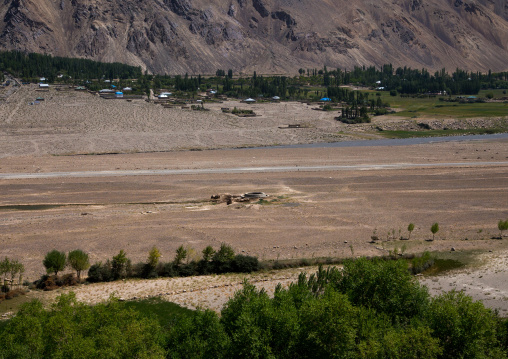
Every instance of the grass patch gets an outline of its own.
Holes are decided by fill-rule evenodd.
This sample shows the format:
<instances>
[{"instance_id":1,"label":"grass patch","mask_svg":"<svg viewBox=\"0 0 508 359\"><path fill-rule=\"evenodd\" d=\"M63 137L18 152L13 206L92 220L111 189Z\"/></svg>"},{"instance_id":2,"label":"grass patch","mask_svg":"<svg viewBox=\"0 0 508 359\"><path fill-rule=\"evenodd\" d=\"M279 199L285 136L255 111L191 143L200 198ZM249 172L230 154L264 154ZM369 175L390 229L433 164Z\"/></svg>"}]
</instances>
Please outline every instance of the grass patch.
<instances>
[{"instance_id":1,"label":"grass patch","mask_svg":"<svg viewBox=\"0 0 508 359\"><path fill-rule=\"evenodd\" d=\"M506 130L499 128L483 129L469 129L447 130L434 130L412 131L405 131L401 130L393 131L381 131L380 134L388 138L404 139L405 138L432 137L450 136L471 135L478 135L500 133L506 132Z\"/></svg>"},{"instance_id":2,"label":"grass patch","mask_svg":"<svg viewBox=\"0 0 508 359\"><path fill-rule=\"evenodd\" d=\"M131 308L147 317L153 317L158 320L162 327L167 328L173 325L181 319L185 317L193 316L194 311L180 306L174 303L165 301L159 298L150 298L142 300L125 302L126 308Z\"/></svg>"},{"instance_id":3,"label":"grass patch","mask_svg":"<svg viewBox=\"0 0 508 359\"><path fill-rule=\"evenodd\" d=\"M508 103L460 103L456 102L450 103L446 103L439 101L439 97L445 97L447 96L424 97L412 97L390 96L388 91L381 91L381 101L390 103L390 107L394 109L400 109L401 111L395 113L394 116L404 117L408 118L424 116L431 116L438 119L443 118L464 118L487 117L503 117L507 116L508 110ZM479 98L485 98L487 93L493 93L495 98L502 97L507 95L502 94L502 90L483 90L476 96ZM377 98L372 91L365 91L370 93L370 98Z\"/></svg>"},{"instance_id":4,"label":"grass patch","mask_svg":"<svg viewBox=\"0 0 508 359\"><path fill-rule=\"evenodd\" d=\"M459 260L447 258L438 258L434 260L434 264L422 273L425 275L438 275L446 272L451 270L461 268L465 266L465 264Z\"/></svg>"}]
</instances>

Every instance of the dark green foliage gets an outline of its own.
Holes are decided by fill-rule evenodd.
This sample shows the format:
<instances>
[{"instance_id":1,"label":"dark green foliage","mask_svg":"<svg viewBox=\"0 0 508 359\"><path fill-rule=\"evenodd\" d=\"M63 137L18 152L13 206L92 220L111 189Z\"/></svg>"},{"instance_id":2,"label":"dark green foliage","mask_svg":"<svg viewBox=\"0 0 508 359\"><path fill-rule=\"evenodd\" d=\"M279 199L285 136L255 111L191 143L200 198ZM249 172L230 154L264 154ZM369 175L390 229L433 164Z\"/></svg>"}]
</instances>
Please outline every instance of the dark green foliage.
<instances>
[{"instance_id":1,"label":"dark green foliage","mask_svg":"<svg viewBox=\"0 0 508 359\"><path fill-rule=\"evenodd\" d=\"M141 67L135 67L119 63L103 63L85 59L54 57L50 55L45 55L33 53L27 54L17 51L8 51L4 52L0 52L0 71L7 71L12 73L16 76L26 79L37 79L42 76L47 78L49 82L53 82L60 72L75 79L99 79L103 77L107 79L117 79L138 78L142 76Z\"/></svg>"},{"instance_id":2,"label":"dark green foliage","mask_svg":"<svg viewBox=\"0 0 508 359\"><path fill-rule=\"evenodd\" d=\"M88 276L87 280L92 283L97 282L106 282L114 280L110 261L109 260L103 265L101 261L91 266L88 271Z\"/></svg>"},{"instance_id":3,"label":"dark green foliage","mask_svg":"<svg viewBox=\"0 0 508 359\"><path fill-rule=\"evenodd\" d=\"M340 292L347 294L352 303L369 307L379 312L385 313L395 321L407 321L416 316L422 314L428 304L429 298L427 288L420 285L409 272L407 262L402 260L394 261L368 260L364 258L346 262L340 280L333 284Z\"/></svg>"},{"instance_id":4,"label":"dark green foliage","mask_svg":"<svg viewBox=\"0 0 508 359\"><path fill-rule=\"evenodd\" d=\"M184 317L169 331L168 348L168 358L175 358L188 359L195 358L201 358L205 359L210 358L229 358L228 354L230 342L230 339L222 326L216 313L208 310L204 311L197 311L194 315Z\"/></svg>"},{"instance_id":5,"label":"dark green foliage","mask_svg":"<svg viewBox=\"0 0 508 359\"><path fill-rule=\"evenodd\" d=\"M501 348L497 333L501 328L497 316L489 309L485 308L481 302L473 302L472 298L461 292L452 291L437 297L432 301L425 318L433 332L433 337L440 339L440 345L444 348L443 353L439 358L506 358L506 351Z\"/></svg>"},{"instance_id":6,"label":"dark green foliage","mask_svg":"<svg viewBox=\"0 0 508 359\"><path fill-rule=\"evenodd\" d=\"M212 259L212 257L215 253L215 251L212 246L208 246L202 251L203 257L203 261L208 262Z\"/></svg>"},{"instance_id":7,"label":"dark green foliage","mask_svg":"<svg viewBox=\"0 0 508 359\"><path fill-rule=\"evenodd\" d=\"M111 273L114 280L115 280L127 277L128 267L128 259L124 250L120 250L119 254L113 257L113 259L111 263Z\"/></svg>"},{"instance_id":8,"label":"dark green foliage","mask_svg":"<svg viewBox=\"0 0 508 359\"><path fill-rule=\"evenodd\" d=\"M224 273L232 271L232 262L235 255L234 251L231 246L225 243L222 243L219 250L213 255L212 259L212 263L215 273Z\"/></svg>"},{"instance_id":9,"label":"dark green foliage","mask_svg":"<svg viewBox=\"0 0 508 359\"><path fill-rule=\"evenodd\" d=\"M52 250L52 251L47 253L43 261L43 264L46 269L47 273L53 273L56 275L65 268L66 262L66 255L64 252L60 252L56 250Z\"/></svg>"},{"instance_id":10,"label":"dark green foliage","mask_svg":"<svg viewBox=\"0 0 508 359\"><path fill-rule=\"evenodd\" d=\"M150 318L152 317L157 319L159 323L165 330L169 330L180 321L185 318L194 316L197 312L180 306L174 303L166 301L157 297L147 299L123 302L126 308L131 308L143 315Z\"/></svg>"},{"instance_id":11,"label":"dark green foliage","mask_svg":"<svg viewBox=\"0 0 508 359\"><path fill-rule=\"evenodd\" d=\"M411 261L411 270L412 274L417 274L422 272L431 267L434 263L434 257L427 251L420 256L415 256Z\"/></svg>"},{"instance_id":12,"label":"dark green foliage","mask_svg":"<svg viewBox=\"0 0 508 359\"><path fill-rule=\"evenodd\" d=\"M234 272L243 273L249 273L260 270L259 269L259 262L257 257L241 255L239 254L234 257L232 261L232 269Z\"/></svg>"},{"instance_id":13,"label":"dark green foliage","mask_svg":"<svg viewBox=\"0 0 508 359\"><path fill-rule=\"evenodd\" d=\"M55 305L49 310L44 309L40 302L34 301L24 305L18 313L8 324L0 335L0 357L7 358L164 358L164 337L160 327L156 320L144 317L132 310L128 310L125 306L114 301L93 306L88 306L77 302L74 293L60 295Z\"/></svg>"},{"instance_id":14,"label":"dark green foliage","mask_svg":"<svg viewBox=\"0 0 508 359\"><path fill-rule=\"evenodd\" d=\"M508 321L502 320L492 311L460 292L450 292L432 299L409 273L406 262L402 260L391 261L359 259L347 262L343 270L334 268L322 269L308 277L304 273L286 289L278 285L272 298L247 282L224 307L220 316L210 311L191 312L179 309L158 299L127 303L113 302L91 306L77 303L72 294L62 296L50 311L46 310L36 301L23 306L19 314L0 329L0 357L11 358L156 358L164 356L170 358L336 358L395 359L418 358L432 359L465 358L506 358L506 347L508 343ZM139 313L132 312L129 308L135 308Z\"/></svg>"}]
</instances>

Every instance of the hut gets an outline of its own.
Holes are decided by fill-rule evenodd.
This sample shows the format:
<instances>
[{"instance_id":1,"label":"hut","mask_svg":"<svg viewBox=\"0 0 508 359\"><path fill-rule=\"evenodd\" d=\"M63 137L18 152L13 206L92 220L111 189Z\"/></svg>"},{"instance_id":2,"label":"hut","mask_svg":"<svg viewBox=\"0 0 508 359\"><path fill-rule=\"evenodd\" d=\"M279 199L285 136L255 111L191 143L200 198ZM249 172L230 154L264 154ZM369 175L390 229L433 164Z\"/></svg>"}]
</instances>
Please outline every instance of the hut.
<instances>
[{"instance_id":1,"label":"hut","mask_svg":"<svg viewBox=\"0 0 508 359\"><path fill-rule=\"evenodd\" d=\"M116 99L117 98L123 98L123 92L119 91L115 92Z\"/></svg>"}]
</instances>

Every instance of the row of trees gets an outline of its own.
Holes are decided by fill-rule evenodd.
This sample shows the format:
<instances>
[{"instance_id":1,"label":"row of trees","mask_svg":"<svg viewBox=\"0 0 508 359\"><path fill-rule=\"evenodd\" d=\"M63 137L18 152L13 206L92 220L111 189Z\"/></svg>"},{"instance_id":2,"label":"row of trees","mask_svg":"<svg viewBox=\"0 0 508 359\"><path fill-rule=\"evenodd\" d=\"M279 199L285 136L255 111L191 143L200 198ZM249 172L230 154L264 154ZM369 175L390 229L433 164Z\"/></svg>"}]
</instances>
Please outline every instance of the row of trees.
<instances>
[{"instance_id":1,"label":"row of trees","mask_svg":"<svg viewBox=\"0 0 508 359\"><path fill-rule=\"evenodd\" d=\"M58 273L69 267L76 271L77 283L81 283L81 274L88 269L88 282L95 282L112 281L127 278L154 278L159 276L170 277L199 275L215 273L240 272L248 273L259 270L259 260L255 257L236 254L231 246L223 243L217 251L211 246L207 246L202 252L202 257L198 258L193 248L181 246L177 249L173 260L165 263L160 261L161 253L158 248L154 247L150 250L146 261L135 264L128 258L126 252L122 250L110 260L108 259L105 263L100 262L90 265L89 254L79 249L71 251L67 254L54 249L47 253L43 261L47 274L53 274L58 279ZM38 283L39 287L45 288L54 286L55 280L48 281L48 276L43 276ZM69 282L63 281L57 281L62 285Z\"/></svg>"},{"instance_id":2,"label":"row of trees","mask_svg":"<svg viewBox=\"0 0 508 359\"><path fill-rule=\"evenodd\" d=\"M89 79L99 79L101 78L114 79L118 78L123 79L141 78L142 74L141 68L127 65L120 63L107 63L75 58L54 57L50 55L45 55L33 53L26 54L19 51L0 51L0 71L6 71L25 80L36 79L40 77L46 77L49 82L54 82L58 75L62 74L72 78L84 80Z\"/></svg>"},{"instance_id":3,"label":"row of trees","mask_svg":"<svg viewBox=\"0 0 508 359\"><path fill-rule=\"evenodd\" d=\"M56 276L68 266L75 270L79 283L81 279L81 273L86 270L90 268L89 255L85 252L79 249L68 252L67 256L65 252L61 252L57 250L53 250L47 253L43 261L43 264L48 274L52 273Z\"/></svg>"},{"instance_id":4,"label":"row of trees","mask_svg":"<svg viewBox=\"0 0 508 359\"><path fill-rule=\"evenodd\" d=\"M168 262L164 262L160 261L161 253L155 246L150 251L146 262L132 264L131 260L127 258L126 253L122 250L110 260L108 260L104 263L100 262L91 266L88 272L88 281L93 282L111 281L126 278L143 278L170 277L189 276L210 274L214 273L218 274L232 272L250 273L259 269L259 262L256 257L248 256L235 253L231 246L223 243L217 251L211 246L207 246L203 251L200 259L191 247L180 246L176 251L174 259Z\"/></svg>"},{"instance_id":5,"label":"row of trees","mask_svg":"<svg viewBox=\"0 0 508 359\"><path fill-rule=\"evenodd\" d=\"M197 311L188 316L169 318L161 324L157 319L128 309L128 304L113 300L106 304L87 306L77 302L73 294L62 295L52 308L44 309L41 303L36 301L24 305L17 315L0 330L0 357L89 358L103 357L112 358L138 357L146 358L394 358L454 359L459 358L507 358L508 334L507 321L461 292L454 291L434 297L409 273L406 261L367 260L363 258L345 263L343 270L334 268L322 269L310 276L303 274L286 289L279 285L272 297L248 283L227 302L219 315L211 311Z\"/></svg>"}]
</instances>

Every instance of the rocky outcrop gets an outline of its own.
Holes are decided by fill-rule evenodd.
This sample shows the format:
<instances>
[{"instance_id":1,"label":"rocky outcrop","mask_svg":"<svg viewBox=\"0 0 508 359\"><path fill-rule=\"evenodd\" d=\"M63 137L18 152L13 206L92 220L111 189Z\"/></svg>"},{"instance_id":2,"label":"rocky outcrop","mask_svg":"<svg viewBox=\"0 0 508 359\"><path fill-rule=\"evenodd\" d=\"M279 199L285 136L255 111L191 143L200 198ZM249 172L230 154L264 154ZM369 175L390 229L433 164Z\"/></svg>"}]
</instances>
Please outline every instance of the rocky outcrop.
<instances>
[{"instance_id":1,"label":"rocky outcrop","mask_svg":"<svg viewBox=\"0 0 508 359\"><path fill-rule=\"evenodd\" d=\"M48 53L61 56L75 56L105 61L118 61L141 66L148 71L175 74L215 73L218 68L250 73L295 73L298 68L352 68L356 66L391 63L395 66L424 67L430 70L463 68L477 71L508 71L508 2L504 0L454 0L445 2L438 0L318 1L288 0L155 0L151 1L125 0L92 1L87 0L1 0L3 4L0 11L0 49L16 49L24 51Z\"/></svg>"}]
</instances>

